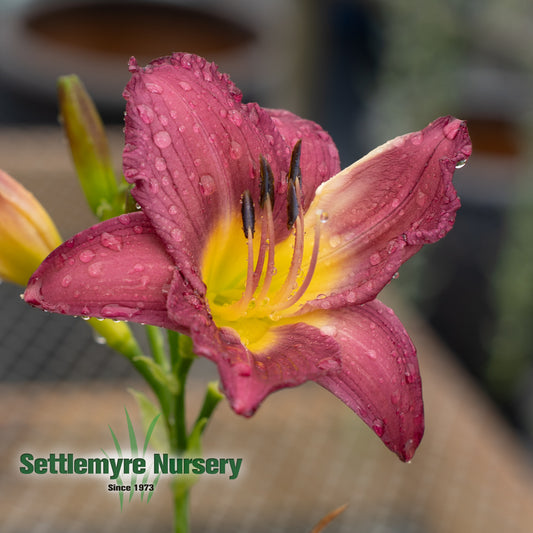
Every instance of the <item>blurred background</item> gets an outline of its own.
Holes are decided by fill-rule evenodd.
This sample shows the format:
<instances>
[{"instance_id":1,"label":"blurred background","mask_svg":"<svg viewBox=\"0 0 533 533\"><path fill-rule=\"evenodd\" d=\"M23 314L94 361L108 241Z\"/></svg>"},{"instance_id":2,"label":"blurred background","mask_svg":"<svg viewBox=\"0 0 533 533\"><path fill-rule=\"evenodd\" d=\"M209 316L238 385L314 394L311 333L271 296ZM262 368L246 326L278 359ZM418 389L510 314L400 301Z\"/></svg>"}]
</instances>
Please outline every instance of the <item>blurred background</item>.
<instances>
[{"instance_id":1,"label":"blurred background","mask_svg":"<svg viewBox=\"0 0 533 533\"><path fill-rule=\"evenodd\" d=\"M468 121L474 152L466 167L456 172L455 184L463 202L453 231L442 241L423 250L402 268L387 294L414 337L420 354L428 417L427 445L407 468L382 455L375 437L367 447L365 431L339 403L331 403L317 387L302 392L339 441L327 444L321 422L302 408L298 390L280 393L271 404L299 419L288 421L265 403L265 416L244 422L225 412L213 428L214 442L235 456L237 450L259 461L246 475L254 489L235 489L242 507L232 506L229 496L213 503L213 491L228 490L224 482L199 490L213 505L208 516L197 499L198 531L311 531L312 521L347 500L351 509L327 531L408 532L533 531L531 469L533 436L533 118L531 101L533 78L533 4L524 0L413 0L405 3L392 0L168 0L164 1L0 0L0 166L33 191L53 216L65 238L95 222L83 201L57 118L56 79L61 74L77 73L94 99L108 128L119 170L123 113L122 90L128 79L127 59L135 54L140 64L173 51L195 52L217 62L242 89L246 100L291 110L324 126L337 142L343 167L392 137L422 128L438 116L452 114ZM86 442L83 419L94 415L94 430L105 432L111 416L119 416L128 395L114 397L137 379L127 363L94 340L85 324L72 318L47 315L28 308L18 298L21 288L0 284L0 393L4 399L0 452L8 462L37 438L31 429L45 423L34 417L35 401L51 406L67 434ZM87 504L85 514L65 507L42 520L27 513L26 491L45 500L35 508L51 509L51 500L2 466L0 472L1 490L14 493L2 511L12 517L7 531L104 531ZM140 509L118 516L114 506L105 516L110 529L125 520L130 530L162 527L152 510L153 524ZM262 462L279 463L295 453L287 478L272 478ZM201 363L195 373L199 382L214 374L210 364ZM272 435L283 444L277 451L264 444ZM333 461L323 472L316 466L324 456ZM72 402L68 416L61 393ZM91 399L90 390L100 390L100 401ZM275 496L282 486L286 499Z\"/></svg>"}]
</instances>

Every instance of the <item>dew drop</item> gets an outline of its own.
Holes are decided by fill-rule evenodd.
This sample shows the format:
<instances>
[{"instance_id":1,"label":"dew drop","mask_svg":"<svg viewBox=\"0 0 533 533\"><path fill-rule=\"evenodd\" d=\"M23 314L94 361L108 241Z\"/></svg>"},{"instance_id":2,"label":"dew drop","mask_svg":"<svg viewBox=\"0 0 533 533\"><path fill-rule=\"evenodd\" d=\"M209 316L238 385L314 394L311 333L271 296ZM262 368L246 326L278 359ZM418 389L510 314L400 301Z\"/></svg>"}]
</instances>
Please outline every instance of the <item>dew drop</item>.
<instances>
[{"instance_id":1,"label":"dew drop","mask_svg":"<svg viewBox=\"0 0 533 533\"><path fill-rule=\"evenodd\" d=\"M91 264L88 268L88 272L89 276L96 278L102 276L103 266L101 262Z\"/></svg>"},{"instance_id":2,"label":"dew drop","mask_svg":"<svg viewBox=\"0 0 533 533\"><path fill-rule=\"evenodd\" d=\"M122 242L120 238L114 235L107 232L103 232L100 239L102 246L103 246L114 251L120 251L122 248Z\"/></svg>"},{"instance_id":3,"label":"dew drop","mask_svg":"<svg viewBox=\"0 0 533 533\"><path fill-rule=\"evenodd\" d=\"M370 359L375 360L377 357L377 352L374 350L371 349L367 351L366 354Z\"/></svg>"},{"instance_id":4,"label":"dew drop","mask_svg":"<svg viewBox=\"0 0 533 533\"><path fill-rule=\"evenodd\" d=\"M150 107L145 104L141 104L137 106L137 110L142 121L146 124L151 124L153 121L154 117L154 113L152 109Z\"/></svg>"},{"instance_id":5,"label":"dew drop","mask_svg":"<svg viewBox=\"0 0 533 533\"><path fill-rule=\"evenodd\" d=\"M238 142L234 141L231 142L230 150L230 154L231 158L236 160L240 158L242 154L242 147Z\"/></svg>"},{"instance_id":6,"label":"dew drop","mask_svg":"<svg viewBox=\"0 0 533 533\"><path fill-rule=\"evenodd\" d=\"M369 260L371 264L371 265L375 266L379 264L381 260L380 254L376 252L370 256Z\"/></svg>"},{"instance_id":7,"label":"dew drop","mask_svg":"<svg viewBox=\"0 0 533 533\"><path fill-rule=\"evenodd\" d=\"M399 390L395 390L391 395L391 403L394 405L398 405L400 401L401 395Z\"/></svg>"},{"instance_id":8,"label":"dew drop","mask_svg":"<svg viewBox=\"0 0 533 533\"><path fill-rule=\"evenodd\" d=\"M213 177L209 174L205 174L200 177L199 183L201 191L204 196L208 196L214 193L216 189L216 183Z\"/></svg>"},{"instance_id":9,"label":"dew drop","mask_svg":"<svg viewBox=\"0 0 533 533\"><path fill-rule=\"evenodd\" d=\"M325 211L319 210L317 214L318 214L320 222L322 223L326 223L329 219L329 214Z\"/></svg>"},{"instance_id":10,"label":"dew drop","mask_svg":"<svg viewBox=\"0 0 533 533\"><path fill-rule=\"evenodd\" d=\"M163 149L167 147L171 144L171 138L168 132L163 130L155 134L154 133L153 140L154 142L159 148Z\"/></svg>"},{"instance_id":11,"label":"dew drop","mask_svg":"<svg viewBox=\"0 0 533 533\"><path fill-rule=\"evenodd\" d=\"M331 248L335 248L341 243L341 239L339 235L332 235L329 240L329 244Z\"/></svg>"},{"instance_id":12,"label":"dew drop","mask_svg":"<svg viewBox=\"0 0 533 533\"><path fill-rule=\"evenodd\" d=\"M324 358L317 363L318 368L321 370L325 371L329 371L338 369L340 365L338 361L332 358Z\"/></svg>"},{"instance_id":13,"label":"dew drop","mask_svg":"<svg viewBox=\"0 0 533 533\"><path fill-rule=\"evenodd\" d=\"M242 120L243 122L242 116L239 111L235 110L231 110L228 114L230 120L239 128L242 124Z\"/></svg>"},{"instance_id":14,"label":"dew drop","mask_svg":"<svg viewBox=\"0 0 533 533\"><path fill-rule=\"evenodd\" d=\"M185 91L189 91L193 88L192 87L188 82L184 81L181 81L177 84Z\"/></svg>"},{"instance_id":15,"label":"dew drop","mask_svg":"<svg viewBox=\"0 0 533 533\"><path fill-rule=\"evenodd\" d=\"M372 424L372 428L377 435L381 438L383 435L385 431L385 425L382 419L375 419Z\"/></svg>"},{"instance_id":16,"label":"dew drop","mask_svg":"<svg viewBox=\"0 0 533 533\"><path fill-rule=\"evenodd\" d=\"M171 232L171 237L177 242L182 242L183 240L183 235L182 231L176 228L174 228Z\"/></svg>"},{"instance_id":17,"label":"dew drop","mask_svg":"<svg viewBox=\"0 0 533 533\"><path fill-rule=\"evenodd\" d=\"M456 169L460 169L464 167L466 164L466 159L461 159L463 160L458 161L455 166Z\"/></svg>"},{"instance_id":18,"label":"dew drop","mask_svg":"<svg viewBox=\"0 0 533 533\"><path fill-rule=\"evenodd\" d=\"M145 85L148 91L154 94L162 94L163 90L161 86L159 84L151 82L147 82Z\"/></svg>"},{"instance_id":19,"label":"dew drop","mask_svg":"<svg viewBox=\"0 0 533 533\"><path fill-rule=\"evenodd\" d=\"M127 214L120 214L118 218L119 222L123 224L124 225L129 225L130 223L130 216Z\"/></svg>"},{"instance_id":20,"label":"dew drop","mask_svg":"<svg viewBox=\"0 0 533 533\"><path fill-rule=\"evenodd\" d=\"M84 250L79 254L79 258L82 263L87 263L91 261L95 256L96 254L91 250Z\"/></svg>"},{"instance_id":21,"label":"dew drop","mask_svg":"<svg viewBox=\"0 0 533 533\"><path fill-rule=\"evenodd\" d=\"M71 284L72 280L72 276L70 274L66 274L61 281L61 283L62 287L66 288Z\"/></svg>"},{"instance_id":22,"label":"dew drop","mask_svg":"<svg viewBox=\"0 0 533 533\"><path fill-rule=\"evenodd\" d=\"M119 319L119 318L126 319L130 318L139 313L139 310L136 308L129 307L116 304L109 304L104 306L103 306L100 312L103 317Z\"/></svg>"},{"instance_id":23,"label":"dew drop","mask_svg":"<svg viewBox=\"0 0 533 533\"><path fill-rule=\"evenodd\" d=\"M178 210L177 206L173 205L171 205L170 207L169 205L168 211L171 216L174 216L178 214Z\"/></svg>"},{"instance_id":24,"label":"dew drop","mask_svg":"<svg viewBox=\"0 0 533 533\"><path fill-rule=\"evenodd\" d=\"M155 167L158 171L162 171L166 170L167 167L165 159L160 157L157 157L155 161Z\"/></svg>"},{"instance_id":25,"label":"dew drop","mask_svg":"<svg viewBox=\"0 0 533 533\"><path fill-rule=\"evenodd\" d=\"M140 234L143 233L143 229L142 226L134 226L134 228L133 229L136 234Z\"/></svg>"},{"instance_id":26,"label":"dew drop","mask_svg":"<svg viewBox=\"0 0 533 533\"><path fill-rule=\"evenodd\" d=\"M422 207L426 204L427 196L424 192L420 191L418 191L416 199L416 202L418 206Z\"/></svg>"}]
</instances>

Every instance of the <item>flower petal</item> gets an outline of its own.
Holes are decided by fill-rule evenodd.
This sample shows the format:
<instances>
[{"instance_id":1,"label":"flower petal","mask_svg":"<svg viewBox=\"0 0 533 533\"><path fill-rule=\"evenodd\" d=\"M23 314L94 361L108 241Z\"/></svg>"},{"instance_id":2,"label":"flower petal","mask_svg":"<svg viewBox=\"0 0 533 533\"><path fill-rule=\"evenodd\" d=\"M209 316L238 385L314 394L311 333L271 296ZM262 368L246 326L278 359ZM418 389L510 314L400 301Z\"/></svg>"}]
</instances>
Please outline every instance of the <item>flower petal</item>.
<instances>
[{"instance_id":1,"label":"flower petal","mask_svg":"<svg viewBox=\"0 0 533 533\"><path fill-rule=\"evenodd\" d=\"M314 196L316 188L323 182L336 174L340 171L339 155L336 146L330 136L318 124L300 117L288 111L279 109L267 109L274 123L289 147L293 148L297 141L301 139L302 143L301 165L303 196L304 197L303 208L307 209Z\"/></svg>"},{"instance_id":2,"label":"flower petal","mask_svg":"<svg viewBox=\"0 0 533 533\"><path fill-rule=\"evenodd\" d=\"M303 322L295 323L283 323L270 328L262 338L259 344L244 346L236 332L230 328L217 328L210 316L201 298L192 292L187 284L177 275L173 283L182 287L171 292L169 299L169 307L173 320L187 328L184 332L192 337L195 354L209 358L217 364L223 388L230 404L236 413L250 417L268 394L285 387L293 387L339 369L338 347L334 339L316 327ZM176 295L176 301L171 302L172 295Z\"/></svg>"},{"instance_id":3,"label":"flower petal","mask_svg":"<svg viewBox=\"0 0 533 533\"><path fill-rule=\"evenodd\" d=\"M150 223L142 212L119 216L85 230L64 243L50 254L30 279L24 298L30 304L48 311L65 314L128 320L171 328L176 327L167 316L166 303L168 289L175 269L172 261Z\"/></svg>"},{"instance_id":4,"label":"flower petal","mask_svg":"<svg viewBox=\"0 0 533 533\"><path fill-rule=\"evenodd\" d=\"M240 91L234 86L227 75L222 75L214 64L192 54L176 54L154 61L141 70L132 59L130 66L133 75L124 93L127 100L124 161L124 173L127 180L136 185L131 192L147 214L162 240L170 246L169 252L178 264L183 265L184 274L195 280L194 274L187 271L186 265L197 263L208 235L216 224L239 211L241 194L255 184L255 189L250 191L257 203L259 192L259 158L262 153L270 162L279 188L288 168L290 156L290 150L272 122L270 115L255 104L242 105ZM186 250L178 244L183 240L192 243Z\"/></svg>"},{"instance_id":5,"label":"flower petal","mask_svg":"<svg viewBox=\"0 0 533 533\"><path fill-rule=\"evenodd\" d=\"M315 381L334 394L358 414L374 431L390 449L404 461L410 461L422 437L424 430L424 421L421 382L415 349L402 324L392 310L377 300L361 305L317 314L326 320L339 347L342 366L339 372L320 376Z\"/></svg>"},{"instance_id":6,"label":"flower petal","mask_svg":"<svg viewBox=\"0 0 533 533\"><path fill-rule=\"evenodd\" d=\"M471 144L465 123L450 116L436 120L422 131L399 137L378 148L319 187L314 200L306 214L306 227L320 226L321 237L319 261L311 284L306 294L315 299L320 293L330 296L306 306L302 311L317 307L329 308L372 300L391 279L402 263L419 250L422 245L434 242L441 238L452 228L460 203L452 183L452 177L457 164L471 156ZM319 215L323 223L317 224Z\"/></svg>"}]
</instances>

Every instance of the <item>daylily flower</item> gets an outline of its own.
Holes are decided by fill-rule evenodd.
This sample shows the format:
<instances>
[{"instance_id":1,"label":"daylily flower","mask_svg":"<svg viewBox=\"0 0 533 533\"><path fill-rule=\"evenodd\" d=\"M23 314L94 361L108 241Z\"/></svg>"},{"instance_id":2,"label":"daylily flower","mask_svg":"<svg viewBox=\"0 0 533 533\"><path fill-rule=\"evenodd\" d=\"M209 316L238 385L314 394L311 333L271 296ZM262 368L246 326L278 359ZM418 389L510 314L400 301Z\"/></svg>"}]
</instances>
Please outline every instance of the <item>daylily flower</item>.
<instances>
[{"instance_id":1,"label":"daylily flower","mask_svg":"<svg viewBox=\"0 0 533 533\"><path fill-rule=\"evenodd\" d=\"M396 273L401 264L422 247L443 237L452 226L459 201L451 182L455 167L472 153L465 123L451 117L438 119L423 130L393 139L341 172L334 142L319 126L285 111L264 109L254 103L242 104L240 91L213 64L190 54L173 54L141 68L131 59L132 78L123 94L127 100L124 160L124 173L142 210L114 218L81 232L52 253L33 276L25 293L26 301L49 311L129 320L173 329L191 336L195 353L217 363L225 393L234 411L249 417L269 393L313 379L353 409L402 460L410 460L421 439L424 427L421 385L415 349L399 319L375 297Z\"/></svg>"},{"instance_id":2,"label":"daylily flower","mask_svg":"<svg viewBox=\"0 0 533 533\"><path fill-rule=\"evenodd\" d=\"M60 245L62 241L56 228L49 215L32 193L5 172L0 169L0 279L23 285L27 283L31 275L44 258L55 248Z\"/></svg>"}]
</instances>

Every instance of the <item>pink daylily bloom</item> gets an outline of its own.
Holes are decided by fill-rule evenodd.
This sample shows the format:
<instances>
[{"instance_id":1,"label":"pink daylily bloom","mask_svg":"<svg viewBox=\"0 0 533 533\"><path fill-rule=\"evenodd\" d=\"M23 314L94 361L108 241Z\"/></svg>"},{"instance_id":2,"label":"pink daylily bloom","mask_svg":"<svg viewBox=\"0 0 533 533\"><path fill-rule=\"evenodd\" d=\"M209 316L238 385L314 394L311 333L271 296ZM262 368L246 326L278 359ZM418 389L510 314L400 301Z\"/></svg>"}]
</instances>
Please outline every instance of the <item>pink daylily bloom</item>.
<instances>
[{"instance_id":1,"label":"pink daylily bloom","mask_svg":"<svg viewBox=\"0 0 533 533\"><path fill-rule=\"evenodd\" d=\"M124 93L127 100L124 160L124 173L142 210L103 222L75 236L53 252L33 275L25 294L26 302L47 310L67 314L117 318L170 328L191 336L196 353L217 363L224 391L234 411L249 417L269 393L313 379L352 408L403 461L411 459L424 433L421 385L415 349L399 319L375 297L408 258L422 247L443 237L452 227L459 201L451 182L456 165L469 157L472 148L465 124L451 117L440 118L419 132L395 138L341 172L335 143L319 126L285 111L263 109L254 103L242 104L240 91L212 64L191 54L173 54L141 68L131 60L132 77Z\"/></svg>"}]
</instances>

